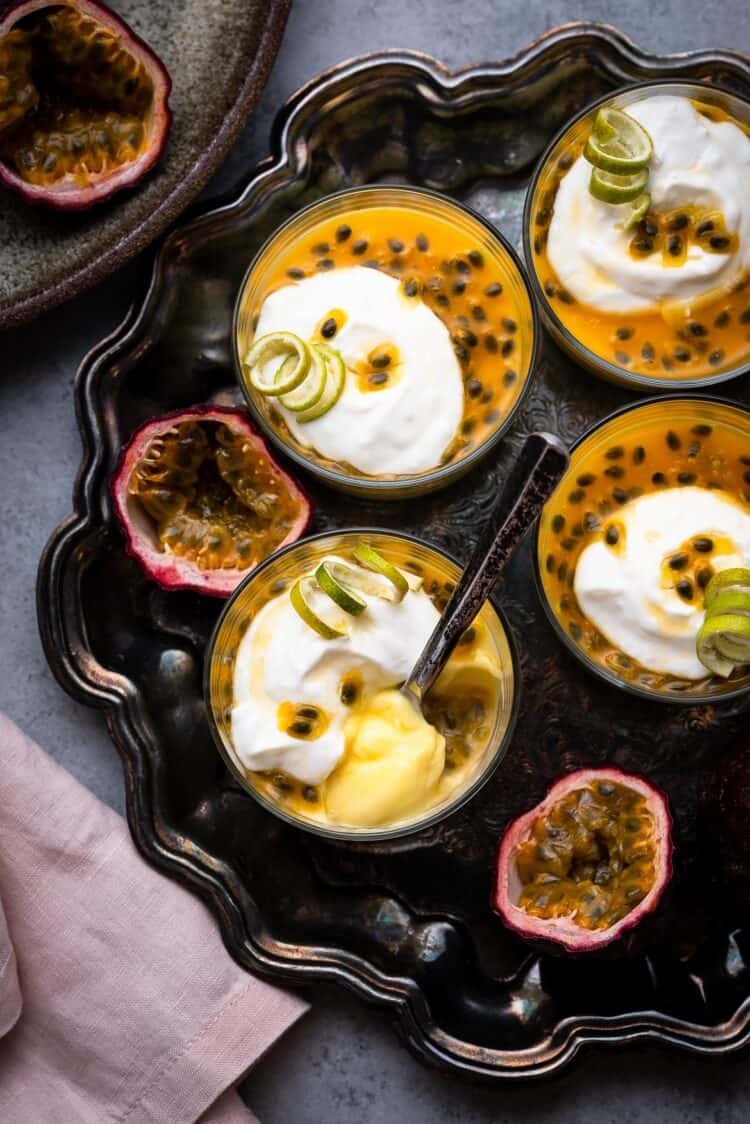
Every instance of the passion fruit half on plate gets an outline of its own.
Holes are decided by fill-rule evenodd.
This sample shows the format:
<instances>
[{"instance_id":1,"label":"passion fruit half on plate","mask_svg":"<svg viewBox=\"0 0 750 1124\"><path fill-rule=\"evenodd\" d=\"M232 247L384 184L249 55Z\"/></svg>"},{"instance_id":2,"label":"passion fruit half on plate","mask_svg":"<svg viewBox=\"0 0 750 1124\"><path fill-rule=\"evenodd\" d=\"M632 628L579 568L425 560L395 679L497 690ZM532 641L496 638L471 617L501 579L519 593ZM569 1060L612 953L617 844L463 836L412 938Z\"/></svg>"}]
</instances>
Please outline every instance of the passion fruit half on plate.
<instances>
[{"instance_id":1,"label":"passion fruit half on plate","mask_svg":"<svg viewBox=\"0 0 750 1124\"><path fill-rule=\"evenodd\" d=\"M0 181L33 202L64 210L80 210L110 197L118 190L135 184L152 168L164 150L171 122L168 100L171 84L167 70L154 53L122 20L97 0L64 0L59 4L43 0L16 0L6 7L0 2Z\"/></svg>"},{"instance_id":2,"label":"passion fruit half on plate","mask_svg":"<svg viewBox=\"0 0 750 1124\"><path fill-rule=\"evenodd\" d=\"M149 577L168 590L186 589L226 598L260 561L301 537L309 525L311 511L309 501L295 481L275 463L266 445L240 410L199 406L150 420L138 429L124 448L112 484L115 511L125 533L128 552L137 559Z\"/></svg>"},{"instance_id":3,"label":"passion fruit half on plate","mask_svg":"<svg viewBox=\"0 0 750 1124\"><path fill-rule=\"evenodd\" d=\"M512 822L500 843L492 905L506 925L528 939L550 942L572 953L583 953L606 947L631 929L656 908L672 874L671 819L665 797L643 778L606 767L579 770L556 781L541 803Z\"/></svg>"}]
</instances>

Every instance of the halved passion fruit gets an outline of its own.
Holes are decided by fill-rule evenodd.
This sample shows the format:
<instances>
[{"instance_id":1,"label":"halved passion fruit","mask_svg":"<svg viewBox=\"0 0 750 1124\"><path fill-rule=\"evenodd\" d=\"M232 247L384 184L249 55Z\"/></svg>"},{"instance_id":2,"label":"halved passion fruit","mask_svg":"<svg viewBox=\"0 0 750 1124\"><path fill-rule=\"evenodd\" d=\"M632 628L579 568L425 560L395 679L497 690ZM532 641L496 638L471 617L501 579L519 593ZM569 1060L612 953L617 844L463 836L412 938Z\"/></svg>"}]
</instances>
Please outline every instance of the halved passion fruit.
<instances>
[{"instance_id":1,"label":"halved passion fruit","mask_svg":"<svg viewBox=\"0 0 750 1124\"><path fill-rule=\"evenodd\" d=\"M540 804L511 823L500 844L492 906L507 926L526 938L551 941L570 952L585 952L605 947L637 924L656 907L671 876L672 864L671 819L664 796L643 778L605 767L579 770L556 781Z\"/></svg>"},{"instance_id":2,"label":"halved passion fruit","mask_svg":"<svg viewBox=\"0 0 750 1124\"><path fill-rule=\"evenodd\" d=\"M155 164L164 149L171 122L168 100L171 84L165 66L122 20L97 0L14 0L0 15L0 181L21 193L26 199L60 209L83 209L136 182Z\"/></svg>"},{"instance_id":3,"label":"halved passion fruit","mask_svg":"<svg viewBox=\"0 0 750 1124\"><path fill-rule=\"evenodd\" d=\"M112 487L115 510L127 537L127 549L158 584L167 589L188 589L226 598L253 568L276 550L300 538L310 522L310 503L296 482L275 463L265 443L240 410L199 406L151 420L138 429L123 451Z\"/></svg>"}]
</instances>

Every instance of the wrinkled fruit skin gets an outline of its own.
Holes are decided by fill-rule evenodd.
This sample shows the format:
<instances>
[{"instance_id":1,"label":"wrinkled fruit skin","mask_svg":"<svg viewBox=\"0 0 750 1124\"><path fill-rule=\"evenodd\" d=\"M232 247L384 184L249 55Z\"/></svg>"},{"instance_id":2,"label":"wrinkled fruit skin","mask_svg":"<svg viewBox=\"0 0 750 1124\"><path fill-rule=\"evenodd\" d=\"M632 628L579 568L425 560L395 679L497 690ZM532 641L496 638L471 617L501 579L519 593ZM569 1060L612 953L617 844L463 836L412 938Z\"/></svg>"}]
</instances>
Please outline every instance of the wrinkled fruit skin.
<instances>
[{"instance_id":1,"label":"wrinkled fruit skin","mask_svg":"<svg viewBox=\"0 0 750 1124\"><path fill-rule=\"evenodd\" d=\"M148 46L116 15L97 0L15 0L0 7L0 183L20 193L27 201L61 210L82 210L111 197L115 192L137 184L161 157L170 130L171 116L168 104L171 82L165 67Z\"/></svg>"},{"instance_id":2,"label":"wrinkled fruit skin","mask_svg":"<svg viewBox=\"0 0 750 1124\"><path fill-rule=\"evenodd\" d=\"M147 575L166 590L189 590L226 599L263 558L300 538L309 527L312 506L300 486L275 462L264 440L251 425L244 411L216 406L197 406L149 420L136 430L124 448L112 480L113 508L125 535L127 552L137 560ZM257 489L251 485L255 477L261 481ZM237 551L249 543L252 550ZM204 474L204 461L212 476Z\"/></svg>"},{"instance_id":3,"label":"wrinkled fruit skin","mask_svg":"<svg viewBox=\"0 0 750 1124\"><path fill-rule=\"evenodd\" d=\"M561 778L552 785L543 801L511 822L501 840L498 850L491 906L506 926L527 940L538 942L548 951L560 950L572 954L590 953L604 949L629 934L645 917L656 909L672 876L672 821L665 797L643 777L624 773L615 767L596 767L577 771ZM563 917L552 918L535 916L517 906L522 887L517 871L516 859L540 815L546 821L548 813L562 800L579 790L602 782L631 790L642 797L654 823L654 829L649 838L654 840L654 875L651 887L644 897L623 917L606 928L586 929Z\"/></svg>"},{"instance_id":4,"label":"wrinkled fruit skin","mask_svg":"<svg viewBox=\"0 0 750 1124\"><path fill-rule=\"evenodd\" d=\"M750 915L750 744L746 738L721 754L711 770L701 799L701 834L710 862L711 873L718 876L721 886L721 899L744 917Z\"/></svg>"}]
</instances>

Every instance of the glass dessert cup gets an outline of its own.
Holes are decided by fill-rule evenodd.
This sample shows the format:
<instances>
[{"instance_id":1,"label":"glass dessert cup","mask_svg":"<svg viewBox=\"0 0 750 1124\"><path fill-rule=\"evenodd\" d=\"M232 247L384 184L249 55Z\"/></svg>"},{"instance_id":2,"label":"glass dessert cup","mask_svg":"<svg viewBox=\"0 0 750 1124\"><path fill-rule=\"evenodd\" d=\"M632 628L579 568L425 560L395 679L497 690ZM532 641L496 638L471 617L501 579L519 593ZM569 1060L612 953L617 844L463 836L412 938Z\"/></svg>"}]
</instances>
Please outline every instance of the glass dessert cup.
<instances>
[{"instance_id":1,"label":"glass dessert cup","mask_svg":"<svg viewBox=\"0 0 750 1124\"><path fill-rule=\"evenodd\" d=\"M583 434L571 451L570 466L539 519L535 557L535 574L540 597L552 626L564 645L589 669L605 681L641 697L668 702L693 704L716 702L742 694L750 688L750 666L725 679L707 673L701 680L648 670L606 638L581 610L575 590L576 571L583 553L590 544L605 541L613 551L622 551L625 537L620 517L629 501L656 494L667 495L672 487L704 488L711 494L718 486L737 500L738 508L750 515L750 409L718 398L673 395L645 400L618 410ZM712 574L711 560L722 548L695 532L681 554L666 555L660 568L662 585L678 591L679 582L688 605L701 609L704 589Z\"/></svg>"},{"instance_id":2,"label":"glass dessert cup","mask_svg":"<svg viewBox=\"0 0 750 1124\"><path fill-rule=\"evenodd\" d=\"M707 388L739 376L750 369L750 286L747 274L741 275L730 287L706 292L685 303L668 307L666 317L657 309L628 313L606 312L578 301L560 282L547 254L548 232L560 183L583 149L598 110L603 106L625 109L650 96L674 95L689 98L703 115L717 121L729 119L750 136L750 103L702 82L656 80L631 86L592 102L557 134L540 160L527 192L523 223L524 254L531 284L543 321L558 345L587 370L611 382L652 392ZM671 262L670 238L677 240L671 250L683 252L688 243L682 225L687 217L677 211L656 237L663 260ZM644 230L642 222L633 227L631 245L651 245L643 240ZM653 249L647 260L656 260Z\"/></svg>"},{"instance_id":3,"label":"glass dessert cup","mask_svg":"<svg viewBox=\"0 0 750 1124\"><path fill-rule=\"evenodd\" d=\"M472 798L486 782L503 759L513 732L518 713L519 671L514 639L502 616L488 601L477 616L500 669L491 705L488 728L479 745L457 761L458 784L441 786L437 802L400 821L371 827L344 826L327 820L322 804L307 801L304 784L276 771L252 772L241 762L232 740L235 661L241 639L254 618L269 600L288 589L300 576L313 570L324 557L335 554L348 560L357 544L365 542L397 566L425 577L425 587L439 609L441 596L447 599L444 583L456 583L462 569L446 553L409 535L372 529L355 529L316 535L282 550L261 565L240 585L224 608L208 646L205 663L204 692L212 732L222 757L241 787L267 809L286 822L328 838L355 841L373 841L400 837L436 824ZM428 695L424 712L438 726L438 718L430 712ZM451 777L448 764L442 778Z\"/></svg>"},{"instance_id":4,"label":"glass dessert cup","mask_svg":"<svg viewBox=\"0 0 750 1124\"><path fill-rule=\"evenodd\" d=\"M233 344L236 374L252 416L268 438L304 468L342 491L386 499L400 499L442 488L465 473L500 441L521 405L534 371L539 337L537 314L520 259L501 234L480 216L453 200L425 189L402 186L369 186L341 191L312 204L291 218L265 243L249 267L240 289L234 315ZM399 294L407 301L417 299L436 315L449 331L449 358L458 360L463 404L457 426L429 469L395 473L384 467L370 473L321 454L302 438L313 440L304 426L290 427L291 416L250 384L245 360L266 298L283 288L323 274L364 266L400 280ZM388 389L387 347L382 355L372 350L357 363L357 386L373 400L384 401L381 392ZM313 337L335 349L338 309L318 323ZM430 400L420 404L429 416ZM336 419L337 405L332 406L330 419ZM351 368L346 378L356 378Z\"/></svg>"}]
</instances>

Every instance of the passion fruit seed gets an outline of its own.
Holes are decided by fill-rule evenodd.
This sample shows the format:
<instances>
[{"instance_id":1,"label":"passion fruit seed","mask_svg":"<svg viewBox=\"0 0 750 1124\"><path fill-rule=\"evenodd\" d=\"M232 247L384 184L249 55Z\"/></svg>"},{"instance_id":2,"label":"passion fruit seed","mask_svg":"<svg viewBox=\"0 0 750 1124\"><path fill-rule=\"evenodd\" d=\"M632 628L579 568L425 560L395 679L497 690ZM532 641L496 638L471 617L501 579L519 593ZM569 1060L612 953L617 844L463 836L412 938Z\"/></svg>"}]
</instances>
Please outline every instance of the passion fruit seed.
<instances>
[{"instance_id":1,"label":"passion fruit seed","mask_svg":"<svg viewBox=\"0 0 750 1124\"><path fill-rule=\"evenodd\" d=\"M279 545L291 527L293 512L286 502L273 468L242 435L221 424L209 424L193 419L180 422L152 440L131 475L128 489L154 521L159 542L165 552L193 559L200 569L249 568Z\"/></svg>"},{"instance_id":2,"label":"passion fruit seed","mask_svg":"<svg viewBox=\"0 0 750 1124\"><path fill-rule=\"evenodd\" d=\"M516 853L517 871L523 885L518 906L532 916L549 919L567 917L584 930L608 929L647 895L655 880L654 821L644 797L621 784L601 783L574 789L534 821L528 839L521 843Z\"/></svg>"},{"instance_id":3,"label":"passion fruit seed","mask_svg":"<svg viewBox=\"0 0 750 1124\"><path fill-rule=\"evenodd\" d=\"M352 706L356 702L359 695L360 688L360 684L352 678L342 680L339 691L339 696L343 704L347 706Z\"/></svg>"},{"instance_id":4,"label":"passion fruit seed","mask_svg":"<svg viewBox=\"0 0 750 1124\"><path fill-rule=\"evenodd\" d=\"M312 704L295 704L291 702L283 702L279 705L277 718L279 728L295 739L313 741L324 734L330 723L329 716L323 710Z\"/></svg>"},{"instance_id":5,"label":"passion fruit seed","mask_svg":"<svg viewBox=\"0 0 750 1124\"><path fill-rule=\"evenodd\" d=\"M681 598L686 601L692 600L694 592L694 588L692 582L686 578L682 578L677 583L675 587L676 591Z\"/></svg>"},{"instance_id":6,"label":"passion fruit seed","mask_svg":"<svg viewBox=\"0 0 750 1124\"><path fill-rule=\"evenodd\" d=\"M291 794L294 790L294 784L290 778L281 772L275 772L271 774L271 780L278 793L286 795Z\"/></svg>"},{"instance_id":7,"label":"passion fruit seed","mask_svg":"<svg viewBox=\"0 0 750 1124\"><path fill-rule=\"evenodd\" d=\"M709 566L706 566L699 568L696 574L696 581L699 588L704 589L708 586L713 576L713 569Z\"/></svg>"}]
</instances>

